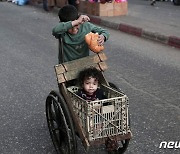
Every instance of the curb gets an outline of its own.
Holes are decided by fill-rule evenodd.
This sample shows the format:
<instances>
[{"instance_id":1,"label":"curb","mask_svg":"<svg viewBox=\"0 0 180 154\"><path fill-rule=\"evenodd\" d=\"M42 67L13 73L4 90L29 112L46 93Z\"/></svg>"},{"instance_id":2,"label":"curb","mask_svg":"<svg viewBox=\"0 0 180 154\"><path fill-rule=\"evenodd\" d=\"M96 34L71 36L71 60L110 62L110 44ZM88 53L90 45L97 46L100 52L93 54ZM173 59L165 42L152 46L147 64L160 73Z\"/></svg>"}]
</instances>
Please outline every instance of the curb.
<instances>
[{"instance_id":1,"label":"curb","mask_svg":"<svg viewBox=\"0 0 180 154\"><path fill-rule=\"evenodd\" d=\"M137 27L123 23L118 23L120 24L110 22L105 20L103 20L98 17L93 16L91 15L87 15L91 18L91 22L95 24L102 25L112 29L117 30L133 35L144 38L156 41L167 45L175 47L180 49L180 38L179 38L175 36L166 36L157 32L152 32L141 29L143 28Z\"/></svg>"}]
</instances>

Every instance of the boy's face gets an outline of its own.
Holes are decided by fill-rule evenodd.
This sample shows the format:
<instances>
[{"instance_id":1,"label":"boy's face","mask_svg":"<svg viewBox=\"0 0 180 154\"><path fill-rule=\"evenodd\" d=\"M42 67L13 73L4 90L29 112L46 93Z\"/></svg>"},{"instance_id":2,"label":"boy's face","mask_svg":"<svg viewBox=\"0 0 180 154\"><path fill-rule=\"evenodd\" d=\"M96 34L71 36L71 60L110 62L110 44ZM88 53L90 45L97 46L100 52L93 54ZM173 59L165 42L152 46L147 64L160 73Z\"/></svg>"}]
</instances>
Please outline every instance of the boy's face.
<instances>
[{"instance_id":1,"label":"boy's face","mask_svg":"<svg viewBox=\"0 0 180 154\"><path fill-rule=\"evenodd\" d=\"M85 91L86 91L88 95L93 95L93 93L97 90L98 86L98 80L95 78L91 77L87 79L86 79L83 84L83 87Z\"/></svg>"},{"instance_id":2,"label":"boy's face","mask_svg":"<svg viewBox=\"0 0 180 154\"><path fill-rule=\"evenodd\" d=\"M77 25L68 30L69 33L73 35L77 34L79 30L80 26L81 25Z\"/></svg>"}]
</instances>

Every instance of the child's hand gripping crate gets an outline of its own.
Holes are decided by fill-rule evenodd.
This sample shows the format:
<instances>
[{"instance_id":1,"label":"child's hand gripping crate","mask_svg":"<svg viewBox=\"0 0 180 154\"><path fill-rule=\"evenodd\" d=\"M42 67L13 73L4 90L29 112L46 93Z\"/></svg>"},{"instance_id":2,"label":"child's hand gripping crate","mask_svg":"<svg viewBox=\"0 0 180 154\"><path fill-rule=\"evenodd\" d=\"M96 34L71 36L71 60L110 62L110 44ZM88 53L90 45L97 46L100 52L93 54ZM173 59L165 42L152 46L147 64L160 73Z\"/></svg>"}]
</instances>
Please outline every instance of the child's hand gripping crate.
<instances>
[{"instance_id":1,"label":"child's hand gripping crate","mask_svg":"<svg viewBox=\"0 0 180 154\"><path fill-rule=\"evenodd\" d=\"M85 132L85 134L90 143L90 145L96 145L100 144L105 143L105 139L108 137L113 137L117 139L118 140L122 140L123 137L128 138L131 132L130 131L129 125L128 108L128 97L124 94L102 84L101 88L102 88L107 99L100 100L88 102L77 95L76 94L78 87L70 87L68 88L68 92L71 98L73 108L78 117Z\"/></svg>"}]
</instances>

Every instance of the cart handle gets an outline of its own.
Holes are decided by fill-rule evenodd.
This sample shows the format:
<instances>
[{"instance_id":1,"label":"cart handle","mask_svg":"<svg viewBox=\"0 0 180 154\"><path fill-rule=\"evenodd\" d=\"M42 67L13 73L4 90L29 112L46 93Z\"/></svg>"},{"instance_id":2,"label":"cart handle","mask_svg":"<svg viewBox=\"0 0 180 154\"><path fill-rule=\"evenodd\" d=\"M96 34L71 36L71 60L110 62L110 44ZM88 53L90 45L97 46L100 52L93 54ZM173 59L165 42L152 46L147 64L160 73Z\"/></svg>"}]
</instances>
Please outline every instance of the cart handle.
<instances>
[{"instance_id":1,"label":"cart handle","mask_svg":"<svg viewBox=\"0 0 180 154\"><path fill-rule=\"evenodd\" d=\"M59 64L64 63L64 56L63 43L63 39L62 34L60 34L58 39L59 41L59 53L58 57L59 61Z\"/></svg>"}]
</instances>

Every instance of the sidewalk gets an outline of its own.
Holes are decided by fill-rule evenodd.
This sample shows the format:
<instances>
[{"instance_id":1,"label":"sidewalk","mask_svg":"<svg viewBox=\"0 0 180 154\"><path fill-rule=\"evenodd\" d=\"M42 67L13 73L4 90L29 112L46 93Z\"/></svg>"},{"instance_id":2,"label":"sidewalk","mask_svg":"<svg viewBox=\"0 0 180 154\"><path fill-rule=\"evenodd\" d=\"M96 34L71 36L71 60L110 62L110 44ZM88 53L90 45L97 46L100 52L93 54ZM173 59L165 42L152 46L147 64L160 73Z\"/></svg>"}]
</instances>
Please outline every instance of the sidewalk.
<instances>
[{"instance_id":1,"label":"sidewalk","mask_svg":"<svg viewBox=\"0 0 180 154\"><path fill-rule=\"evenodd\" d=\"M110 28L141 37L146 38L160 42L171 46L176 46L174 47L180 48L180 6L176 6L174 5L170 2L157 2L155 6L150 6L150 1L146 0L128 0L128 14L124 16L108 17L104 17L94 16L90 15L91 21L92 22L96 24L102 25Z\"/></svg>"}]
</instances>

